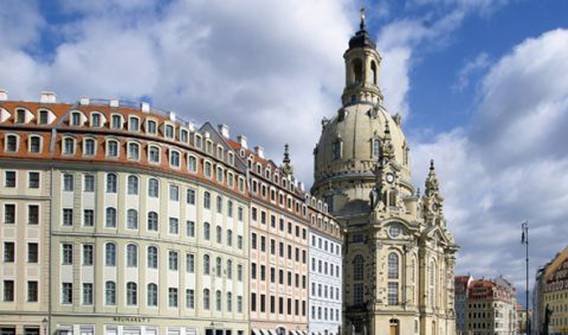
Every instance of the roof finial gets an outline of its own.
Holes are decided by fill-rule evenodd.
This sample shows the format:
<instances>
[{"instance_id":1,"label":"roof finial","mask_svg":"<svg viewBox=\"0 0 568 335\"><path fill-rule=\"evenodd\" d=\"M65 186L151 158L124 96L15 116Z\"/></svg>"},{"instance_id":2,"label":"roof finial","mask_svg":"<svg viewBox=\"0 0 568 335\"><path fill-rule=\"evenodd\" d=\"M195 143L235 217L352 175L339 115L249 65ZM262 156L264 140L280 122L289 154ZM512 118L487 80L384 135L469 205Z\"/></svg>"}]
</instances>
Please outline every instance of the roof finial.
<instances>
[{"instance_id":1,"label":"roof finial","mask_svg":"<svg viewBox=\"0 0 568 335\"><path fill-rule=\"evenodd\" d=\"M363 5L360 10L360 30L365 30L365 8Z\"/></svg>"}]
</instances>

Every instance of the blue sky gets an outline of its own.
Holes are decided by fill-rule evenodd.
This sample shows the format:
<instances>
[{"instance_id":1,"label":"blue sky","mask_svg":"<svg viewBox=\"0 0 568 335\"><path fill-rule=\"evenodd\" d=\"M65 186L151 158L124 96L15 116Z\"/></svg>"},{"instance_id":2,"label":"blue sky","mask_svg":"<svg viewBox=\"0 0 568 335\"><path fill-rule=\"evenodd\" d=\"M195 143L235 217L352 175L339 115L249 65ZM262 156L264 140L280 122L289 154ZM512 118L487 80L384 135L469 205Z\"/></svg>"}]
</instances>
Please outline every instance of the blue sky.
<instances>
[{"instance_id":1,"label":"blue sky","mask_svg":"<svg viewBox=\"0 0 568 335\"><path fill-rule=\"evenodd\" d=\"M458 272L488 277L503 274L522 290L524 281L523 251L519 242L521 221L529 220L533 245L531 274L567 244L568 228L568 153L566 149L568 118L568 1L490 0L384 0L366 3L369 30L376 38L383 57L380 80L389 112L403 114L403 127L410 143L414 183L423 184L430 158L435 158L445 200L445 213L461 248L458 260ZM344 74L342 54L357 26L360 1L340 0L169 0L79 0L27 1L5 0L0 8L0 87L8 90L10 99L37 100L41 90L54 90L61 101L75 101L81 96L137 100L143 98L162 109L173 110L186 119L230 124L232 136L245 133L251 146L262 145L270 157L279 163L284 142L290 144L298 176L309 185L312 179L312 151L319 136L321 117L331 117L339 107Z\"/></svg>"}]
</instances>

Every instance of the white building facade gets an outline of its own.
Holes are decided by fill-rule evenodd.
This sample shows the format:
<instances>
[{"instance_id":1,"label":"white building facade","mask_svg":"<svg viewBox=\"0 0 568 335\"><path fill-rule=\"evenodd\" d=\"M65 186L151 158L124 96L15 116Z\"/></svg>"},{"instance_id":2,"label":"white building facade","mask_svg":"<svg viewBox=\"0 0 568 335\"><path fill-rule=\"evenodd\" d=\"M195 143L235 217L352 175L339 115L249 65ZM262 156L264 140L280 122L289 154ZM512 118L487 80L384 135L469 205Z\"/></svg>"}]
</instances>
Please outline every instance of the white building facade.
<instances>
[{"instance_id":1,"label":"white building facade","mask_svg":"<svg viewBox=\"0 0 568 335\"><path fill-rule=\"evenodd\" d=\"M342 314L342 243L338 240L316 229L311 229L309 235L309 255L310 259L309 270L309 335L336 335L340 333Z\"/></svg>"}]
</instances>

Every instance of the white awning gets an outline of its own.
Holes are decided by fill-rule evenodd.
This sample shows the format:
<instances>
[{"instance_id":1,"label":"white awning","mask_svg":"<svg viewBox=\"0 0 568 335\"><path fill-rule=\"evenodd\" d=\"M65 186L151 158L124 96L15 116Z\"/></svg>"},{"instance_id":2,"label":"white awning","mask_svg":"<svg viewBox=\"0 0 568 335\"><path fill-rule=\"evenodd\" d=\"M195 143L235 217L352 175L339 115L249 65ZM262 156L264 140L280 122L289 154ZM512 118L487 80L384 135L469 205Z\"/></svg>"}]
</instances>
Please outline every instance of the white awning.
<instances>
[{"instance_id":1,"label":"white awning","mask_svg":"<svg viewBox=\"0 0 568 335\"><path fill-rule=\"evenodd\" d=\"M266 329L267 335L276 335L276 332L274 330L268 329L267 331Z\"/></svg>"},{"instance_id":2,"label":"white awning","mask_svg":"<svg viewBox=\"0 0 568 335\"><path fill-rule=\"evenodd\" d=\"M251 328L251 333L252 331L253 335L262 335L259 331L258 329Z\"/></svg>"}]
</instances>

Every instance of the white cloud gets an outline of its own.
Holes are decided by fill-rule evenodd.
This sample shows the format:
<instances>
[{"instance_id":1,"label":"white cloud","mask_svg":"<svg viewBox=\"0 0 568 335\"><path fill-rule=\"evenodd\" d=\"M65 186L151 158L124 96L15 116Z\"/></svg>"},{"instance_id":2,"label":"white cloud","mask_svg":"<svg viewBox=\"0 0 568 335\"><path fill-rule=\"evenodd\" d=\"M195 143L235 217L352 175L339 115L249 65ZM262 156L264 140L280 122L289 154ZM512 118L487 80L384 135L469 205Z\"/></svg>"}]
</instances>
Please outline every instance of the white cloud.
<instances>
[{"instance_id":1,"label":"white cloud","mask_svg":"<svg viewBox=\"0 0 568 335\"><path fill-rule=\"evenodd\" d=\"M423 180L429 157L436 158L446 202L446 210L450 225L462 247L458 264L458 270L482 276L495 275L505 271L518 286L522 287L524 276L520 240L520 223L527 218L531 227L532 275L537 266L542 265L566 245L568 213L565 209L568 198L568 153L562 145L568 141L565 130L568 125L568 80L563 74L568 72L568 65L564 60L568 50L568 30L555 30L521 43L494 65L483 79L479 105L472 126L467 129L458 129L439 135L430 143L416 143L414 147L415 168L418 172L416 180Z\"/></svg>"},{"instance_id":2,"label":"white cloud","mask_svg":"<svg viewBox=\"0 0 568 335\"><path fill-rule=\"evenodd\" d=\"M459 71L457 76L457 80L453 87L454 90L458 91L462 91L468 87L470 83L471 76L477 72L479 72L485 69L490 65L489 56L485 53L480 53L473 59L466 62L464 66Z\"/></svg>"}]
</instances>

